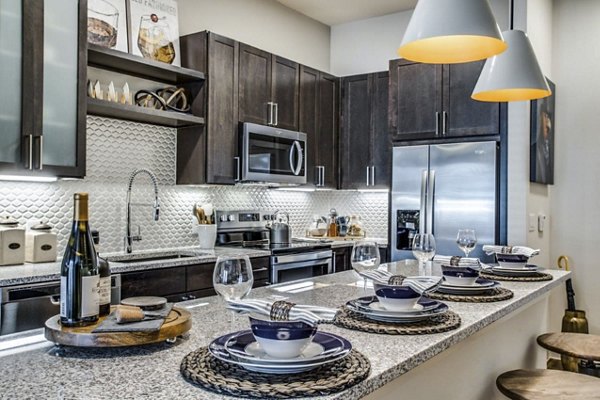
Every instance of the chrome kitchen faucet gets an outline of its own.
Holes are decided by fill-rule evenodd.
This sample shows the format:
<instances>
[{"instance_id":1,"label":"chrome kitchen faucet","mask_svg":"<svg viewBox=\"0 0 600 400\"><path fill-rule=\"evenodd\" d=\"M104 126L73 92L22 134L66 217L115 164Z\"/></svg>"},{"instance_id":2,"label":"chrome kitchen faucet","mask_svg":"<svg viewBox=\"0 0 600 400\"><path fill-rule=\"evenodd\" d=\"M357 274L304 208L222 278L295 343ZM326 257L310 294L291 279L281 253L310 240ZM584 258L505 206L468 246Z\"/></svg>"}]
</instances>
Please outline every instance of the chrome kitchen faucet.
<instances>
[{"instance_id":1,"label":"chrome kitchen faucet","mask_svg":"<svg viewBox=\"0 0 600 400\"><path fill-rule=\"evenodd\" d=\"M131 254L133 241L141 241L142 239L140 226L138 224L138 230L137 235L132 235L131 228L131 208L133 205L140 206L153 206L153 215L154 221L159 221L159 213L160 207L158 195L158 186L157 179L154 173L147 169L136 169L130 175L128 185L126 205L126 226L125 247L125 251ZM155 200L153 204L141 203L131 203L131 197L132 187L135 177L141 173L146 173L150 178L154 187Z\"/></svg>"}]
</instances>

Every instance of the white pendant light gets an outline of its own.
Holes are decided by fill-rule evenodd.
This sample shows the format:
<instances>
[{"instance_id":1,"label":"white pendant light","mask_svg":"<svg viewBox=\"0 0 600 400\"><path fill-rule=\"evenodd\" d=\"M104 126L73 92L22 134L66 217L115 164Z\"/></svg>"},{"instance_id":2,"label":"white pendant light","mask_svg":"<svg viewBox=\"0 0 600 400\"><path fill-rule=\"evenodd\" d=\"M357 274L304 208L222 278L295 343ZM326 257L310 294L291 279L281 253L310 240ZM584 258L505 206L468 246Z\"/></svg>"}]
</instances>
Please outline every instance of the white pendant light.
<instances>
[{"instance_id":1,"label":"white pendant light","mask_svg":"<svg viewBox=\"0 0 600 400\"><path fill-rule=\"evenodd\" d=\"M504 38L508 46L508 51L487 60L478 80L471 97L475 100L487 102L502 102L532 100L547 97L552 93L543 74L532 46L525 32L518 30L503 31ZM513 24L512 10L513 4L511 0L511 29Z\"/></svg>"},{"instance_id":2,"label":"white pendant light","mask_svg":"<svg viewBox=\"0 0 600 400\"><path fill-rule=\"evenodd\" d=\"M419 0L410 21L398 51L399 56L409 60L433 64L469 62L484 59L503 52L507 47L491 10L488 0Z\"/></svg>"}]
</instances>

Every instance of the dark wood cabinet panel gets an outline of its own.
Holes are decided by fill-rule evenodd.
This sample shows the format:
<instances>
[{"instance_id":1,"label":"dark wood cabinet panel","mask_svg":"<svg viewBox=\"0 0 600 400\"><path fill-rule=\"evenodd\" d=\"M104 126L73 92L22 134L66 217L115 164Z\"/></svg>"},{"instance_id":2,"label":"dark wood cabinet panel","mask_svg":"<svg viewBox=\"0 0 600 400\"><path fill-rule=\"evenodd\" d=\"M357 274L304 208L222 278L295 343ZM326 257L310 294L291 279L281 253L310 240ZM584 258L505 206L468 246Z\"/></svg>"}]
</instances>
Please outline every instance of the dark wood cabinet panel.
<instances>
[{"instance_id":1,"label":"dark wood cabinet panel","mask_svg":"<svg viewBox=\"0 0 600 400\"><path fill-rule=\"evenodd\" d=\"M299 102L299 81L300 67L298 63L286 59L272 54L271 100L275 103L273 124L284 129L294 130L297 131L299 124L298 116Z\"/></svg>"},{"instance_id":2,"label":"dark wood cabinet panel","mask_svg":"<svg viewBox=\"0 0 600 400\"><path fill-rule=\"evenodd\" d=\"M319 121L318 117L319 101L319 71L302 65L300 66L299 109L299 130L307 134L307 149L306 156L307 160L306 164L307 178L307 185L318 184L318 170L316 169L319 145L318 128Z\"/></svg>"},{"instance_id":3,"label":"dark wood cabinet panel","mask_svg":"<svg viewBox=\"0 0 600 400\"><path fill-rule=\"evenodd\" d=\"M342 122L342 128L340 136L340 176L341 180L340 185L342 189L364 189L385 188L389 187L391 172L391 142L389 138L388 117L389 72L382 72L343 78L343 88L342 101L343 107Z\"/></svg>"},{"instance_id":4,"label":"dark wood cabinet panel","mask_svg":"<svg viewBox=\"0 0 600 400\"><path fill-rule=\"evenodd\" d=\"M442 65L414 63L401 59L390 61L389 124L393 140L398 141L434 137L439 130L440 117L442 104Z\"/></svg>"},{"instance_id":5,"label":"dark wood cabinet panel","mask_svg":"<svg viewBox=\"0 0 600 400\"><path fill-rule=\"evenodd\" d=\"M201 32L181 37L182 65L204 72L210 77L192 103L192 113L205 116L206 124L200 135L195 129L179 129L177 144L177 184L233 184L236 174L234 157L237 157L239 44L234 40L208 32Z\"/></svg>"},{"instance_id":6,"label":"dark wood cabinet panel","mask_svg":"<svg viewBox=\"0 0 600 400\"><path fill-rule=\"evenodd\" d=\"M214 263L202 263L204 264L199 264L187 266L185 291L188 293L201 290L212 290L213 286L213 280ZM264 283L268 281L269 273L269 257L251 258L251 261L255 283L253 287L257 287L257 285L264 285Z\"/></svg>"},{"instance_id":7,"label":"dark wood cabinet panel","mask_svg":"<svg viewBox=\"0 0 600 400\"><path fill-rule=\"evenodd\" d=\"M389 262L389 252L387 247L379 247L380 257L380 261L381 263L385 263Z\"/></svg>"},{"instance_id":8,"label":"dark wood cabinet panel","mask_svg":"<svg viewBox=\"0 0 600 400\"><path fill-rule=\"evenodd\" d=\"M126 273L121 274L121 297L124 298L135 296L165 296L184 293L186 289L186 267L174 267L168 268Z\"/></svg>"},{"instance_id":9,"label":"dark wood cabinet panel","mask_svg":"<svg viewBox=\"0 0 600 400\"><path fill-rule=\"evenodd\" d=\"M471 99L471 95L483 67L484 61L445 65L443 74L445 86L444 95L444 113L445 136L452 137L489 135L498 135L500 131L500 103L479 102Z\"/></svg>"},{"instance_id":10,"label":"dark wood cabinet panel","mask_svg":"<svg viewBox=\"0 0 600 400\"><path fill-rule=\"evenodd\" d=\"M342 95L343 99L342 124L342 129L340 137L340 176L341 180L340 185L342 189L357 189L367 187L367 172L370 165L370 133L371 127L369 75L358 75L342 79Z\"/></svg>"},{"instance_id":11,"label":"dark wood cabinet panel","mask_svg":"<svg viewBox=\"0 0 600 400\"><path fill-rule=\"evenodd\" d=\"M340 79L334 76L327 74L321 72L319 77L318 114L318 134L317 155L316 164L322 168L322 187L336 189L338 185L338 146L339 124L340 102Z\"/></svg>"},{"instance_id":12,"label":"dark wood cabinet panel","mask_svg":"<svg viewBox=\"0 0 600 400\"><path fill-rule=\"evenodd\" d=\"M269 124L270 108L268 103L271 102L271 75L272 71L271 54L267 52L242 43L239 43L239 121L244 122L249 122L261 124Z\"/></svg>"},{"instance_id":13,"label":"dark wood cabinet panel","mask_svg":"<svg viewBox=\"0 0 600 400\"><path fill-rule=\"evenodd\" d=\"M392 159L392 146L389 133L388 116L389 72L381 72L373 75L372 80L371 117L371 143L370 150L371 154L372 178L371 185L377 188L389 188L391 181Z\"/></svg>"},{"instance_id":14,"label":"dark wood cabinet panel","mask_svg":"<svg viewBox=\"0 0 600 400\"><path fill-rule=\"evenodd\" d=\"M334 253L335 263L335 268L334 272L340 272L352 269L350 259L352 249L352 245L347 247L342 247L333 249Z\"/></svg>"},{"instance_id":15,"label":"dark wood cabinet panel","mask_svg":"<svg viewBox=\"0 0 600 400\"><path fill-rule=\"evenodd\" d=\"M478 102L471 99L471 94L484 65L484 61L445 65L438 65L414 63L404 60L391 60L390 65L390 82L389 105L390 132L393 141L420 140L430 140L476 136L494 136L500 134L501 107L499 103Z\"/></svg>"}]
</instances>

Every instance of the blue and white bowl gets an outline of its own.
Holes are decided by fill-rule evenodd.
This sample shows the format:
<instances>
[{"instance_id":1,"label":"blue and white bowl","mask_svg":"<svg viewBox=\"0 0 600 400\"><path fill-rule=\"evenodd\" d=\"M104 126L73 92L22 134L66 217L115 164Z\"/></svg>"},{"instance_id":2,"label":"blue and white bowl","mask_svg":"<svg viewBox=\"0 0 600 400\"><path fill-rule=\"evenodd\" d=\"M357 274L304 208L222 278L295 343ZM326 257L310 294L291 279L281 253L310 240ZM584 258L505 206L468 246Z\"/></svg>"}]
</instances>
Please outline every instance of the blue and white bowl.
<instances>
[{"instance_id":1,"label":"blue and white bowl","mask_svg":"<svg viewBox=\"0 0 600 400\"><path fill-rule=\"evenodd\" d=\"M479 271L476 270L469 267L462 267L442 265L441 267L443 276L445 280L449 285L468 286L475 284L479 276Z\"/></svg>"},{"instance_id":2,"label":"blue and white bowl","mask_svg":"<svg viewBox=\"0 0 600 400\"><path fill-rule=\"evenodd\" d=\"M527 263L529 259L529 257L520 254L500 253L496 253L496 258L499 265L504 268L510 268L515 269L526 268Z\"/></svg>"},{"instance_id":3,"label":"blue and white bowl","mask_svg":"<svg viewBox=\"0 0 600 400\"><path fill-rule=\"evenodd\" d=\"M407 286L399 285L385 285L374 282L374 286L375 294L381 304L386 310L395 311L404 311L413 309L421 297L421 294Z\"/></svg>"},{"instance_id":4,"label":"blue and white bowl","mask_svg":"<svg viewBox=\"0 0 600 400\"><path fill-rule=\"evenodd\" d=\"M294 358L300 355L301 353L312 340L317 331L317 327L298 321L272 321L265 317L253 315L249 317L252 332L257 341L265 352L270 356L274 358L285 359Z\"/></svg>"}]
</instances>

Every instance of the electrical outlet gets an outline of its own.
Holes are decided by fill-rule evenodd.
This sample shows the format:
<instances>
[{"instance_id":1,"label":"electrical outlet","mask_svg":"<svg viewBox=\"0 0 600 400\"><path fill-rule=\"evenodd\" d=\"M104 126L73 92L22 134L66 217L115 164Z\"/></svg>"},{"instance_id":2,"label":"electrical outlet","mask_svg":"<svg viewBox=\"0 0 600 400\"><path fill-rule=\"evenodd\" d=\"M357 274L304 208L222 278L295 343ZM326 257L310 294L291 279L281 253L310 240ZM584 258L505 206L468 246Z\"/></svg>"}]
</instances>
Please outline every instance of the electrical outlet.
<instances>
[{"instance_id":1,"label":"electrical outlet","mask_svg":"<svg viewBox=\"0 0 600 400\"><path fill-rule=\"evenodd\" d=\"M542 233L544 232L546 217L547 216L543 214L539 214L537 218L537 228L538 232Z\"/></svg>"}]
</instances>

